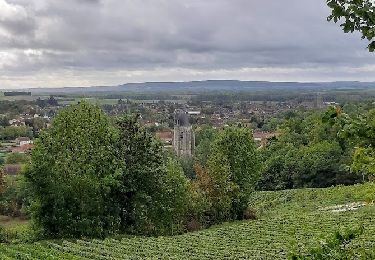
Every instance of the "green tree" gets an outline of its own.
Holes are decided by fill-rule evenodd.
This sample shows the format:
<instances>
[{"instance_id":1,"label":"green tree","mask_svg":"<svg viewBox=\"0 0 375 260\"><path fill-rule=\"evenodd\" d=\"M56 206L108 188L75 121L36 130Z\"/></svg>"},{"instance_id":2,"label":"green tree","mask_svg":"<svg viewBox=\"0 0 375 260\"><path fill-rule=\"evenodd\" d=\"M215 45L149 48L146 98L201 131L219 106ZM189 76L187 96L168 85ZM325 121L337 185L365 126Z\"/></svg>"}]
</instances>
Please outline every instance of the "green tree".
<instances>
[{"instance_id":1,"label":"green tree","mask_svg":"<svg viewBox=\"0 0 375 260\"><path fill-rule=\"evenodd\" d=\"M126 116L128 117L118 118L115 123L117 129L116 152L116 156L123 165L122 176L119 189L116 193L122 209L121 216L122 230L127 231L141 233L152 233L154 230L154 223L150 216L151 207L153 206L153 197L158 191L160 180L163 174L163 160L161 152L161 144L154 139L149 133L138 124L136 116Z\"/></svg>"},{"instance_id":2,"label":"green tree","mask_svg":"<svg viewBox=\"0 0 375 260\"><path fill-rule=\"evenodd\" d=\"M1 180L0 181L0 215L4 215L14 217L18 217L27 215L26 209L28 192L24 185L24 175L12 176L4 176L4 174L2 178L0 175Z\"/></svg>"},{"instance_id":3,"label":"green tree","mask_svg":"<svg viewBox=\"0 0 375 260\"><path fill-rule=\"evenodd\" d=\"M179 164L181 165L184 173L186 177L190 179L191 180L195 178L196 176L196 174L194 170L194 158L190 156L180 156L178 159Z\"/></svg>"},{"instance_id":4,"label":"green tree","mask_svg":"<svg viewBox=\"0 0 375 260\"><path fill-rule=\"evenodd\" d=\"M349 172L348 167L351 163L351 155L353 148L351 144L344 138L336 134L342 126L337 122L327 123L325 122L330 121L330 117L319 112L305 111L297 111L291 116L287 116L284 123L279 126L280 135L270 140L268 144L260 150L262 157L262 176L258 184L258 188L264 190L273 190L306 187L326 187L339 184L352 184L359 181L359 176Z\"/></svg>"},{"instance_id":5,"label":"green tree","mask_svg":"<svg viewBox=\"0 0 375 260\"><path fill-rule=\"evenodd\" d=\"M336 141L324 141L306 146L299 150L298 167L298 171L295 172L293 176L294 187L327 187L336 184L337 175L343 174L341 170L341 162L340 160L342 153L340 146Z\"/></svg>"},{"instance_id":6,"label":"green tree","mask_svg":"<svg viewBox=\"0 0 375 260\"><path fill-rule=\"evenodd\" d=\"M171 235L180 233L184 231L187 214L191 204L190 186L190 182L184 174L183 168L181 166L176 160L168 159L166 163L166 171L161 178L160 190L156 195L154 201L154 213L153 211L155 222L156 234L169 234Z\"/></svg>"},{"instance_id":7,"label":"green tree","mask_svg":"<svg viewBox=\"0 0 375 260\"><path fill-rule=\"evenodd\" d=\"M173 160L165 160L162 155L162 144L154 138L143 128L139 124L135 115L116 119L116 126L118 134L116 144L117 158L124 165L122 173L122 177L120 185L114 193L121 207L121 221L123 231L134 233L149 234L169 234L181 231L184 212L188 203L188 183L186 178L180 165Z\"/></svg>"},{"instance_id":8,"label":"green tree","mask_svg":"<svg viewBox=\"0 0 375 260\"><path fill-rule=\"evenodd\" d=\"M6 156L5 164L23 164L28 163L30 159L28 155L20 153L11 153Z\"/></svg>"},{"instance_id":9,"label":"green tree","mask_svg":"<svg viewBox=\"0 0 375 260\"><path fill-rule=\"evenodd\" d=\"M365 177L371 178L375 176L375 153L374 149L375 141L375 109L372 109L365 114L360 114L354 117L344 113L340 108L330 108L326 113L326 118L330 119L331 124L338 123L342 126L340 133L339 131L340 136L349 140L356 146L356 148L353 154L353 162L351 168L354 172L360 173Z\"/></svg>"},{"instance_id":10,"label":"green tree","mask_svg":"<svg viewBox=\"0 0 375 260\"><path fill-rule=\"evenodd\" d=\"M230 175L228 180L234 184L228 186L232 196L232 215L234 219L242 218L243 214L247 207L250 194L255 188L260 175L260 163L258 154L251 130L247 128L235 127L229 127L218 134L214 142L208 168L209 172L222 172L225 180L228 169ZM214 164L221 164L226 169L215 169L216 165ZM209 168L215 168L212 170Z\"/></svg>"},{"instance_id":11,"label":"green tree","mask_svg":"<svg viewBox=\"0 0 375 260\"><path fill-rule=\"evenodd\" d=\"M209 182L207 188L206 194L209 198L211 209L210 207L209 213L211 217L210 223L218 223L229 220L233 218L232 212L233 212L234 201L239 197L239 187L233 182L233 178L228 159L223 153L219 152L215 152L211 155L207 165L207 173L209 177Z\"/></svg>"},{"instance_id":12,"label":"green tree","mask_svg":"<svg viewBox=\"0 0 375 260\"><path fill-rule=\"evenodd\" d=\"M261 172L261 176L259 181L256 187L261 190L277 190L292 189L294 185L292 176L296 174L298 162L299 149L291 143L285 143L278 141L274 141L269 144L264 148L260 150L262 162Z\"/></svg>"},{"instance_id":13,"label":"green tree","mask_svg":"<svg viewBox=\"0 0 375 260\"><path fill-rule=\"evenodd\" d=\"M195 160L196 160L202 165L206 165L210 154L211 154L211 150L213 143L213 142L218 131L219 130L212 128L214 127L206 126L205 127L198 129L195 133L195 138L196 145L194 153Z\"/></svg>"},{"instance_id":14,"label":"green tree","mask_svg":"<svg viewBox=\"0 0 375 260\"><path fill-rule=\"evenodd\" d=\"M362 39L366 39L371 42L368 46L369 51L372 52L375 50L375 41L373 41L375 34L375 6L373 0L327 0L327 4L332 10L331 15L327 19L336 23L344 19L343 23L340 25L345 33L353 32L358 30L362 35Z\"/></svg>"},{"instance_id":15,"label":"green tree","mask_svg":"<svg viewBox=\"0 0 375 260\"><path fill-rule=\"evenodd\" d=\"M28 127L20 127L8 126L6 127L1 127L0 130L0 140L12 140L17 138L18 137L29 137L31 138L33 136L32 129Z\"/></svg>"},{"instance_id":16,"label":"green tree","mask_svg":"<svg viewBox=\"0 0 375 260\"><path fill-rule=\"evenodd\" d=\"M36 228L41 231L43 235L50 237L66 237L101 236L115 232L119 229L120 220L118 207L111 195L112 188L119 185L120 170L122 166L117 163L113 147L114 131L110 126L108 119L98 107L84 102L80 102L61 111L55 119L51 128L43 132L35 143L31 163L26 171L25 175L29 188L32 192L32 217Z\"/></svg>"}]
</instances>

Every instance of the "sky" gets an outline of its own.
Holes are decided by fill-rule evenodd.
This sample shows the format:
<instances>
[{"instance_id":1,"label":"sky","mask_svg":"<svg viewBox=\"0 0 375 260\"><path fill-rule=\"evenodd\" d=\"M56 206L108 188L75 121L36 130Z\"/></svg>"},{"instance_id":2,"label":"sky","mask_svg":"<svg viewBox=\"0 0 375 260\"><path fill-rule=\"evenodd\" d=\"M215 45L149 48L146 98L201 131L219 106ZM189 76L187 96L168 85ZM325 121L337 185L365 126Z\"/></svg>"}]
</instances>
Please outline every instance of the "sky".
<instances>
[{"instance_id":1,"label":"sky","mask_svg":"<svg viewBox=\"0 0 375 260\"><path fill-rule=\"evenodd\" d=\"M348 80L375 81L375 55L366 49L368 42L361 39L360 34L345 34L338 25L326 21L330 11L323 0L103 0L0 0L0 88L59 87L117 85L130 82L165 81L184 81L214 79L261 80L276 81L343 81Z\"/></svg>"}]
</instances>

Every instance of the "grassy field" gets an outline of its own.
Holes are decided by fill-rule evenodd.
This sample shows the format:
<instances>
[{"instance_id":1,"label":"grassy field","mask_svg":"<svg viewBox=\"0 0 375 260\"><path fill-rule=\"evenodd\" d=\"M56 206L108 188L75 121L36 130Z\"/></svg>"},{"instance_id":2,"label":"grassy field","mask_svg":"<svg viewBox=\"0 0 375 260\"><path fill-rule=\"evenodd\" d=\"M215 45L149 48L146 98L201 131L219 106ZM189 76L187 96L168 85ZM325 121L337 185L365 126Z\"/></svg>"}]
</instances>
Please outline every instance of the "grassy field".
<instances>
[{"instance_id":1,"label":"grassy field","mask_svg":"<svg viewBox=\"0 0 375 260\"><path fill-rule=\"evenodd\" d=\"M58 100L59 104L64 105L68 105L77 104L79 101L84 100L92 104L105 105L114 105L118 104L118 99L97 98L93 97L88 97L90 98L68 98L66 99L62 98ZM158 103L161 100L143 100L131 99L130 98L131 102L139 104L143 103L148 104ZM166 102L182 104L186 104L188 102L185 100L163 100Z\"/></svg>"},{"instance_id":2,"label":"grassy field","mask_svg":"<svg viewBox=\"0 0 375 260\"><path fill-rule=\"evenodd\" d=\"M258 220L227 223L209 229L177 236L152 238L140 237L132 237L112 238L104 240L46 241L30 244L0 245L0 251L1 259L286 259L291 251L308 252L311 247L319 244L337 231L355 228L362 224L364 228L364 232L345 246L346 249L356 253L357 259L372 259L363 257L365 253L374 252L375 240L375 207L373 203L375 196L375 185L370 184L345 187L337 187L325 189L308 189L273 192L258 192L253 195L251 205L258 213Z\"/></svg>"},{"instance_id":3,"label":"grassy field","mask_svg":"<svg viewBox=\"0 0 375 260\"><path fill-rule=\"evenodd\" d=\"M18 96L5 96L0 94L0 101L18 101L22 100L29 101L34 101L38 99L39 98L43 99L47 99L50 97L48 96L39 95L33 96L22 96L24 95Z\"/></svg>"},{"instance_id":4,"label":"grassy field","mask_svg":"<svg viewBox=\"0 0 375 260\"><path fill-rule=\"evenodd\" d=\"M118 99L104 99L89 97L91 98L71 98L65 99L63 98L58 100L59 104L62 105L69 105L76 104L82 100L84 100L92 104L99 105L115 105L118 103Z\"/></svg>"}]
</instances>

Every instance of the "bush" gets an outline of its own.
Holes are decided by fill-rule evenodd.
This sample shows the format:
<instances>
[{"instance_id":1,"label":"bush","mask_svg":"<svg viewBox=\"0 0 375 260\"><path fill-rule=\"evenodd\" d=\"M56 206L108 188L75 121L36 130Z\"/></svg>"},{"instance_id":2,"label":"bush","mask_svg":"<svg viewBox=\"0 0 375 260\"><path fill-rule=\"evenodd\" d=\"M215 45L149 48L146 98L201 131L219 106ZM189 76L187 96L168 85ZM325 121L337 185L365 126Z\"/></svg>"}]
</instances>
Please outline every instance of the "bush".
<instances>
[{"instance_id":1,"label":"bush","mask_svg":"<svg viewBox=\"0 0 375 260\"><path fill-rule=\"evenodd\" d=\"M28 193L25 187L24 179L22 175L16 176L3 176L0 186L0 215L3 215L13 217L18 217L27 215L26 207L27 203L27 199Z\"/></svg>"},{"instance_id":2,"label":"bush","mask_svg":"<svg viewBox=\"0 0 375 260\"><path fill-rule=\"evenodd\" d=\"M253 140L251 130L243 128L231 128L226 129L218 134L214 142L206 167L196 164L195 166L196 178L193 182L193 185L197 208L196 214L192 220L197 220L204 225L211 225L234 219L242 219L245 217L250 195L255 188L256 183L259 177L259 160L255 144Z\"/></svg>"},{"instance_id":3,"label":"bush","mask_svg":"<svg viewBox=\"0 0 375 260\"><path fill-rule=\"evenodd\" d=\"M182 168L177 161L170 159L166 162L166 172L161 179L160 191L156 197L158 203L155 203L155 226L156 234L166 234L171 235L181 233L185 230L186 219L191 197L190 194L190 182L185 176Z\"/></svg>"},{"instance_id":4,"label":"bush","mask_svg":"<svg viewBox=\"0 0 375 260\"><path fill-rule=\"evenodd\" d=\"M6 158L5 163L8 164L21 164L28 163L30 159L26 154L18 153L10 153Z\"/></svg>"},{"instance_id":5,"label":"bush","mask_svg":"<svg viewBox=\"0 0 375 260\"><path fill-rule=\"evenodd\" d=\"M8 241L6 233L4 228L0 225L0 243L6 243Z\"/></svg>"},{"instance_id":6,"label":"bush","mask_svg":"<svg viewBox=\"0 0 375 260\"><path fill-rule=\"evenodd\" d=\"M117 175L119 167L115 159L113 145L114 132L110 125L108 119L98 107L82 102L80 104L71 106L61 111L55 119L51 128L41 134L35 145L30 166L26 170L25 176L29 187L32 193L32 201L31 210L36 229L41 230L44 236L57 238L62 237L102 236L116 232L119 228L119 210L111 195L112 187L118 185Z\"/></svg>"},{"instance_id":7,"label":"bush","mask_svg":"<svg viewBox=\"0 0 375 260\"><path fill-rule=\"evenodd\" d=\"M56 118L51 128L41 134L32 153L31 165L27 168L25 174L32 197L31 211L35 229L40 230L42 235L55 238L101 237L119 232L147 235L165 235L180 233L185 230L187 211L190 201L190 181L185 177L181 166L174 160L163 161L161 144L139 125L136 117L130 116L116 119L112 125L107 116L97 107L84 102L61 111Z\"/></svg>"},{"instance_id":8,"label":"bush","mask_svg":"<svg viewBox=\"0 0 375 260\"><path fill-rule=\"evenodd\" d=\"M255 190L256 185L260 176L260 164L259 157L253 137L252 132L250 129L239 127L230 127L219 133L214 143L208 164L208 169L209 173L215 181L221 179L221 181L224 186L221 187L224 196L229 196L231 201L230 212L230 219L241 219L247 207L251 193ZM228 207L227 202L225 207Z\"/></svg>"},{"instance_id":9,"label":"bush","mask_svg":"<svg viewBox=\"0 0 375 260\"><path fill-rule=\"evenodd\" d=\"M248 220L253 220L257 219L257 215L255 209L249 208L247 208L244 213L243 218L243 219Z\"/></svg>"},{"instance_id":10,"label":"bush","mask_svg":"<svg viewBox=\"0 0 375 260\"><path fill-rule=\"evenodd\" d=\"M295 252L290 252L289 259L294 260L317 259L315 260L336 259L359 259L360 256L356 253L351 251L349 245L351 241L363 234L364 226L360 226L353 229L342 231L336 231L333 236L329 237L326 241L321 241L319 245L309 248L308 253L303 253L299 252L300 248L296 248ZM361 259L373 259L374 254L371 255L373 256L368 258L366 257L360 258Z\"/></svg>"},{"instance_id":11,"label":"bush","mask_svg":"<svg viewBox=\"0 0 375 260\"><path fill-rule=\"evenodd\" d=\"M143 128L138 124L137 117L131 116L116 119L116 128L118 132L116 143L116 153L117 160L127 166L122 169L122 176L120 184L114 193L121 209L121 224L123 231L137 234L150 235L166 235L180 233L185 229L186 216L190 201L190 184L179 162L174 159L168 158L163 158L162 147L160 142L155 139Z\"/></svg>"}]
</instances>

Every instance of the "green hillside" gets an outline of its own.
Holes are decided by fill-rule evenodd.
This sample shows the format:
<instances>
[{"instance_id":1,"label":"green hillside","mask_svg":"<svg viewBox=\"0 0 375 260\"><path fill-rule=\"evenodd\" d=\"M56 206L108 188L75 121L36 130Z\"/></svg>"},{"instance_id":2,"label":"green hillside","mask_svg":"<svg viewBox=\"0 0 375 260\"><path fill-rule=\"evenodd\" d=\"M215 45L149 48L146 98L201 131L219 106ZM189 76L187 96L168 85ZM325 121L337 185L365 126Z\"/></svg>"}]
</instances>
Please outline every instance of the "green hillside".
<instances>
[{"instance_id":1,"label":"green hillside","mask_svg":"<svg viewBox=\"0 0 375 260\"><path fill-rule=\"evenodd\" d=\"M375 208L372 203L375 198L375 184L370 184L345 187L338 187L323 189L307 189L272 192L259 192L254 194L251 205L258 213L258 220L229 223L213 227L207 230L170 237L147 238L141 237L129 237L101 240L55 241L45 241L34 244L0 245L0 251L1 259L286 259L294 251L298 250L302 253L306 253L312 248L324 242L326 238L331 236L337 231L342 231L363 225L364 229L363 233L346 244L345 249L348 253L348 259L370 259L375 256L374 252L375 240Z\"/></svg>"}]
</instances>

